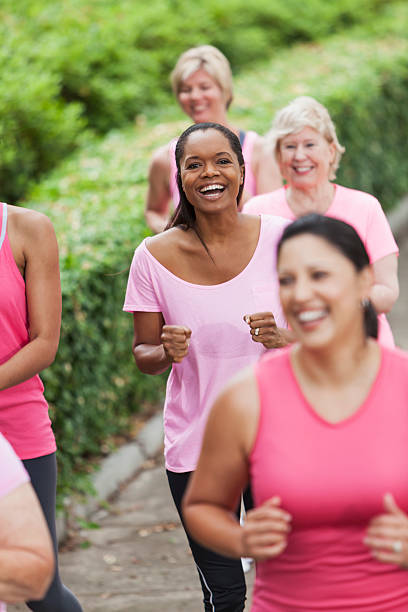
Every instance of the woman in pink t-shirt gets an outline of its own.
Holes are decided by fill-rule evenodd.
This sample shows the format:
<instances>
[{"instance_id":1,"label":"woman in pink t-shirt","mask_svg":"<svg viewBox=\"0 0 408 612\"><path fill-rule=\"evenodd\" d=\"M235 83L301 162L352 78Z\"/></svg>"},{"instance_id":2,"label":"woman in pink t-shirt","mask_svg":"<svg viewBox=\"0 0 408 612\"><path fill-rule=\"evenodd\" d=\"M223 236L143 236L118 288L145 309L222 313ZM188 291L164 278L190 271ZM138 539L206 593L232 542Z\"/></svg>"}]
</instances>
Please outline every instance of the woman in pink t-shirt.
<instances>
[{"instance_id":1,"label":"woman in pink t-shirt","mask_svg":"<svg viewBox=\"0 0 408 612\"><path fill-rule=\"evenodd\" d=\"M55 556L57 552L55 520L56 484L57 471L56 462L56 446L39 373L53 362L58 346L60 329L61 307L58 249L54 230L49 219L40 213L23 208L0 203L0 430L24 464L42 507L54 544ZM44 598L40 601L31 601L26 604L35 612L80 612L81 608L75 597L60 581L57 563L54 578Z\"/></svg>"},{"instance_id":2,"label":"woman in pink t-shirt","mask_svg":"<svg viewBox=\"0 0 408 612\"><path fill-rule=\"evenodd\" d=\"M171 76L173 91L183 111L194 123L209 122L216 122L228 127L240 138L246 169L246 174L242 202L255 195L277 189L282 183L276 163L272 155L266 149L263 138L253 131L244 132L230 125L227 113L233 97L233 91L231 67L226 57L216 48L210 45L204 45L187 50L180 56ZM167 225L172 207L176 209L179 199L176 177L175 149L177 138L159 148L153 155L149 170L149 182L145 213L147 224L156 233L162 231Z\"/></svg>"},{"instance_id":3,"label":"woman in pink t-shirt","mask_svg":"<svg viewBox=\"0 0 408 612\"><path fill-rule=\"evenodd\" d=\"M179 511L184 490L197 462L208 411L218 392L228 379L244 366L255 362L267 349L286 345L289 334L279 304L275 260L276 245L286 222L278 217L261 218L237 213L243 187L245 166L239 141L235 134L220 124L205 123L191 126L179 138L176 149L180 203L170 229L144 241L136 250L130 271L124 310L134 313L134 335L133 350L136 363L141 371L150 374L157 374L171 368L167 384L164 418L166 468L172 495ZM245 582L240 562L224 558L205 550L190 538L189 541L201 580L206 610L244 610Z\"/></svg>"},{"instance_id":4,"label":"woman in pink t-shirt","mask_svg":"<svg viewBox=\"0 0 408 612\"><path fill-rule=\"evenodd\" d=\"M333 183L344 148L339 143L333 123L326 108L310 97L304 96L296 99L278 112L274 120L268 139L279 165L281 173L287 184L278 190L255 197L246 203L243 212L254 214L275 214L292 220L307 213L314 212L338 218L352 225L358 232L368 252L374 270L375 282L372 289L371 300L379 316L379 341L386 346L394 347L392 333L385 314L390 311L399 294L397 271L397 259L398 249L387 220L378 200L369 194Z\"/></svg>"},{"instance_id":5,"label":"woman in pink t-shirt","mask_svg":"<svg viewBox=\"0 0 408 612\"><path fill-rule=\"evenodd\" d=\"M219 396L209 416L200 458L182 507L188 530L201 544L230 557L253 556L257 562L252 612L317 611L405 612L408 608L408 451L408 354L373 341L377 334L378 319L370 301L374 277L365 247L353 227L337 219L311 213L290 224L285 230L278 246L278 270L282 308L299 341L289 348L269 355L239 374ZM241 527L231 512L249 478L253 490L255 506Z\"/></svg>"}]
</instances>

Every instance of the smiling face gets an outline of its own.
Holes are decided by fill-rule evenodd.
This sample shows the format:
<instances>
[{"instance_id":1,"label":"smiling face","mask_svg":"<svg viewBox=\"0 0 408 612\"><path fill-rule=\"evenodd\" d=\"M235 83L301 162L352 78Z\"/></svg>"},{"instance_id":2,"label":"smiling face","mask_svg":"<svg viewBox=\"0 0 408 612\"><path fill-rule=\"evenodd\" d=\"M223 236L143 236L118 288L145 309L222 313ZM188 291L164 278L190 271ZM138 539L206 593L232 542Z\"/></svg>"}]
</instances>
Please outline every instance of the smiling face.
<instances>
[{"instance_id":1,"label":"smiling face","mask_svg":"<svg viewBox=\"0 0 408 612\"><path fill-rule=\"evenodd\" d=\"M337 345L352 338L364 340L365 336L363 318L362 300L369 295L372 279L372 270L368 267L358 272L351 261L325 239L311 234L300 234L287 240L281 247L278 264L281 303L288 322L302 345L309 348L325 348Z\"/></svg>"},{"instance_id":2,"label":"smiling face","mask_svg":"<svg viewBox=\"0 0 408 612\"><path fill-rule=\"evenodd\" d=\"M305 127L300 131L283 137L279 144L278 157L278 161L281 173L291 187L302 189L306 189L320 186L329 181L330 169L335 157L335 147L333 143L329 143L323 135L312 127Z\"/></svg>"},{"instance_id":3,"label":"smiling face","mask_svg":"<svg viewBox=\"0 0 408 612\"><path fill-rule=\"evenodd\" d=\"M195 123L206 122L210 122L225 123L226 117L226 103L225 96L218 84L204 69L199 69L182 82L178 95L178 100L182 109Z\"/></svg>"},{"instance_id":4,"label":"smiling face","mask_svg":"<svg viewBox=\"0 0 408 612\"><path fill-rule=\"evenodd\" d=\"M240 167L237 157L232 149L229 141L222 133L215 129L209 129L203 130L199 129L189 135L184 147L184 153L180 160L180 170L183 189L188 200L197 211L210 212L216 212L230 206L236 208L238 191L243 181L243 167Z\"/></svg>"}]
</instances>

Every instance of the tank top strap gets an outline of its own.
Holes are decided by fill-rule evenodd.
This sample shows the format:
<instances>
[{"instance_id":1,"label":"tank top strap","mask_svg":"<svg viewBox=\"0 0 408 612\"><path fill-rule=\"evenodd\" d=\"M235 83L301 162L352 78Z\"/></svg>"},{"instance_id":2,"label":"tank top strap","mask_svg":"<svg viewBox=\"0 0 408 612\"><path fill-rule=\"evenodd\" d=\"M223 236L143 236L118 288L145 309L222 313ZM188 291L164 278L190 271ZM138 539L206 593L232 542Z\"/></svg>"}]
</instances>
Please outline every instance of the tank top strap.
<instances>
[{"instance_id":1,"label":"tank top strap","mask_svg":"<svg viewBox=\"0 0 408 612\"><path fill-rule=\"evenodd\" d=\"M6 235L7 221L7 205L6 203L2 203L1 210L1 221L0 242L0 250L2 246Z\"/></svg>"}]
</instances>

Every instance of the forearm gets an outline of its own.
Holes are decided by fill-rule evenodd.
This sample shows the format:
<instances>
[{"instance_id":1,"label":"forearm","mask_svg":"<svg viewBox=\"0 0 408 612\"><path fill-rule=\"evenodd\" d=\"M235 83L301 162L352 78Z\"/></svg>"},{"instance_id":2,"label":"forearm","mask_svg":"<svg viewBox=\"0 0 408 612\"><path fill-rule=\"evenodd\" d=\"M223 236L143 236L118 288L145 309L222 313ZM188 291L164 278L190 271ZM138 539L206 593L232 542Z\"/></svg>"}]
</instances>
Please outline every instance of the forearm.
<instances>
[{"instance_id":1,"label":"forearm","mask_svg":"<svg viewBox=\"0 0 408 612\"><path fill-rule=\"evenodd\" d=\"M390 311L398 297L399 293L398 288L392 288L382 284L377 283L373 285L371 291L370 298L373 305L378 314L382 313L386 313Z\"/></svg>"},{"instance_id":2,"label":"forearm","mask_svg":"<svg viewBox=\"0 0 408 612\"><path fill-rule=\"evenodd\" d=\"M54 360L58 346L58 342L47 340L41 337L37 337L31 341L0 366L0 391L16 385L29 379L43 370L51 364Z\"/></svg>"},{"instance_id":3,"label":"forearm","mask_svg":"<svg viewBox=\"0 0 408 612\"><path fill-rule=\"evenodd\" d=\"M214 505L201 503L186 504L183 509L183 516L188 528L188 532L202 545L222 555L233 558L238 558L245 556L243 548L242 537L242 529L236 517L232 512Z\"/></svg>"},{"instance_id":4,"label":"forearm","mask_svg":"<svg viewBox=\"0 0 408 612\"><path fill-rule=\"evenodd\" d=\"M156 345L140 344L133 349L134 357L138 368L141 372L152 375L160 374L166 370L172 364L165 352L162 344Z\"/></svg>"},{"instance_id":5,"label":"forearm","mask_svg":"<svg viewBox=\"0 0 408 612\"><path fill-rule=\"evenodd\" d=\"M10 550L3 548L0 552L0 601L4 601L7 603L14 603L23 602L30 599L41 599L45 594L51 580L53 573L53 563L47 554L42 555L39 551L34 552L27 550L14 548Z\"/></svg>"}]
</instances>

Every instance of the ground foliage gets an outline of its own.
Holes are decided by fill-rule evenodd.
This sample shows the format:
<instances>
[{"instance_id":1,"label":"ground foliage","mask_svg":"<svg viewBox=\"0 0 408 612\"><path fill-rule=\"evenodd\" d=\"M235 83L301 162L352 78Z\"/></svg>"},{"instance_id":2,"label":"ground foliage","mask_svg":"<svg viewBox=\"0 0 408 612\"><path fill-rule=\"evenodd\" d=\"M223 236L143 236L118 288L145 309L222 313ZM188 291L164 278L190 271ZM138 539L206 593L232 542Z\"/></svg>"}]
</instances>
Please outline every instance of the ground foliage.
<instances>
[{"instance_id":1,"label":"ground foliage","mask_svg":"<svg viewBox=\"0 0 408 612\"><path fill-rule=\"evenodd\" d=\"M126 428L129 416L163 394L163 378L143 376L137 372L130 353L132 334L131 316L121 312L128 270L134 248L147 233L142 216L148 161L154 148L178 134L187 124L174 104L171 108L157 110L154 118L140 116L137 122L124 130L113 131L104 138L88 137L80 151L68 159L31 191L27 205L48 213L55 225L60 246L63 293L63 329L57 361L43 375L60 451L60 500L66 492L86 488L88 481L82 477L88 470L90 457L95 456L108 436ZM311 94L327 105L335 120L343 143L348 148L341 164L339 181L377 194L387 207L407 188L407 145L401 136L408 128L408 38L407 33L408 7L403 3L391 7L375 26L354 29L319 43L297 45L292 50L282 50L271 60L256 66L236 79L236 93L231 115L233 122L265 133L275 111L296 95Z\"/></svg>"},{"instance_id":2,"label":"ground foliage","mask_svg":"<svg viewBox=\"0 0 408 612\"><path fill-rule=\"evenodd\" d=\"M151 0L147 3L129 0L27 0L3 0L0 7L0 32L2 39L0 54L0 115L2 119L0 130L0 198L14 201L24 194L31 180L53 167L79 143L85 126L103 132L131 121L140 113L151 112L169 98L168 75L178 55L188 47L196 44L213 43L225 52L237 72L279 49L300 41L312 41L360 22L369 22L387 5L386 0L346 0L331 2L316 0L300 3L296 0L258 0L254 4L243 0L208 0L204 3L193 3L188 0Z\"/></svg>"}]
</instances>

